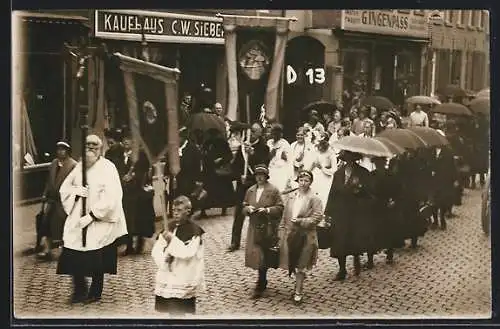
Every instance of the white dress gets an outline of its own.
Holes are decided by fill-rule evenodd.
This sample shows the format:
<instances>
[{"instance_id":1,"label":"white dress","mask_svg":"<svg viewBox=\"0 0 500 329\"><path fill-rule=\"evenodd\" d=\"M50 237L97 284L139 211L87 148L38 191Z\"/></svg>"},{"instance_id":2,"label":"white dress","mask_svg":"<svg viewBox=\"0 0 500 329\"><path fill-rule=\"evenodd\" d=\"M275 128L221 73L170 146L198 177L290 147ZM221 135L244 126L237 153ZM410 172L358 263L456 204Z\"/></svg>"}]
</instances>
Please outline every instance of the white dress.
<instances>
[{"instance_id":1,"label":"white dress","mask_svg":"<svg viewBox=\"0 0 500 329\"><path fill-rule=\"evenodd\" d=\"M303 144L300 144L296 141L291 144L291 148L294 173L293 178L294 179L296 178L299 170L303 168L309 168L312 162L315 152L315 148L312 144L305 141Z\"/></svg>"},{"instance_id":2,"label":"white dress","mask_svg":"<svg viewBox=\"0 0 500 329\"><path fill-rule=\"evenodd\" d=\"M270 151L276 150L275 156L270 160L269 167L269 182L274 186L281 192L285 191L290 182L290 181L293 176L293 167L292 150L290 144L283 138L275 142L273 139L272 139L267 142ZM284 153L286 156L286 161L281 157Z\"/></svg>"},{"instance_id":3,"label":"white dress","mask_svg":"<svg viewBox=\"0 0 500 329\"><path fill-rule=\"evenodd\" d=\"M318 151L316 151L314 159L310 167L310 169L313 174L313 181L311 185L311 190L319 197L322 202L323 210L327 203L328 197L333 180L333 176L337 169L337 160L335 152L330 147L327 151L322 153ZM318 163L319 164L321 168L318 167Z\"/></svg>"}]
</instances>

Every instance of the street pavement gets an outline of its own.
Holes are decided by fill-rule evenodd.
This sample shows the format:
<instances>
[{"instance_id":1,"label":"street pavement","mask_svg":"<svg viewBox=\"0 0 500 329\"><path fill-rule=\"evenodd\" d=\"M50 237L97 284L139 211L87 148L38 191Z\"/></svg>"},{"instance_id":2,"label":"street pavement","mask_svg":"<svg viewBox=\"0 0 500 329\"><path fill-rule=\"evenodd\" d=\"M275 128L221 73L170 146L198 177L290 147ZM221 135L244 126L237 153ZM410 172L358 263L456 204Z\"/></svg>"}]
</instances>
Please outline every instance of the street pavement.
<instances>
[{"instance_id":1,"label":"street pavement","mask_svg":"<svg viewBox=\"0 0 500 329\"><path fill-rule=\"evenodd\" d=\"M256 272L244 267L244 249L231 253L224 252L231 237L232 216L219 217L220 208L208 213L211 217L198 221L205 230L206 264L206 291L199 297L196 317L225 319L240 318L255 319L285 317L308 318L312 317L345 318L489 318L491 313L491 254L490 239L482 233L480 221L480 190L466 190L463 205L453 210L457 217L448 220L447 231L431 230L419 241L419 249L413 250L407 247L398 251L395 256L395 265L386 265L383 253L375 256L375 269L364 270L358 278L353 275L352 260L348 260L348 278L343 282L335 282L333 278L339 268L336 262L328 256L328 250L320 250L318 263L306 280L304 303L297 307L291 299L295 279L287 277L287 272L282 270L269 270L268 290L260 300L254 300L250 298L257 276ZM20 251L34 243L34 219L40 205L33 205L14 209L14 271L14 313L17 318L148 318L166 317L154 312L154 284L155 266L149 254L152 244L150 240L143 255L120 257L118 265L118 275L106 276L102 301L89 305L70 305L71 281L69 277L56 275L56 262L40 263L32 256L21 256Z\"/></svg>"}]
</instances>

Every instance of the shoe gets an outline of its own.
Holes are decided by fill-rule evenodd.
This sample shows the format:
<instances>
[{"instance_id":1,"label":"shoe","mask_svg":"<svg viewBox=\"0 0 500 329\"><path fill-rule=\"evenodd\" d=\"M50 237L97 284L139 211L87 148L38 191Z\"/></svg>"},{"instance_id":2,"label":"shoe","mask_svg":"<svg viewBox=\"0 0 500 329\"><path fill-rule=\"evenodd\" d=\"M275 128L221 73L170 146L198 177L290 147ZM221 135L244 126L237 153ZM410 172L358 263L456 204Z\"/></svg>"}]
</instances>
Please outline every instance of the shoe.
<instances>
[{"instance_id":1,"label":"shoe","mask_svg":"<svg viewBox=\"0 0 500 329\"><path fill-rule=\"evenodd\" d=\"M432 222L430 226L430 230L431 228L432 230L437 229L438 225L436 222Z\"/></svg>"},{"instance_id":2,"label":"shoe","mask_svg":"<svg viewBox=\"0 0 500 329\"><path fill-rule=\"evenodd\" d=\"M293 298L295 305L300 305L302 303L303 299L303 295L297 294L295 293Z\"/></svg>"},{"instance_id":3,"label":"shoe","mask_svg":"<svg viewBox=\"0 0 500 329\"><path fill-rule=\"evenodd\" d=\"M41 261L51 261L52 259L52 255L50 251L45 251L47 252L39 252L36 256L37 259Z\"/></svg>"},{"instance_id":4,"label":"shoe","mask_svg":"<svg viewBox=\"0 0 500 329\"><path fill-rule=\"evenodd\" d=\"M234 244L231 244L227 249L228 252L233 252L237 250L239 250L240 247Z\"/></svg>"},{"instance_id":5,"label":"shoe","mask_svg":"<svg viewBox=\"0 0 500 329\"><path fill-rule=\"evenodd\" d=\"M374 267L374 263L372 262L368 262L366 265L366 269L373 269Z\"/></svg>"},{"instance_id":6,"label":"shoe","mask_svg":"<svg viewBox=\"0 0 500 329\"><path fill-rule=\"evenodd\" d=\"M355 261L354 264L354 272L355 276L359 276L361 272L361 265L359 261Z\"/></svg>"},{"instance_id":7,"label":"shoe","mask_svg":"<svg viewBox=\"0 0 500 329\"><path fill-rule=\"evenodd\" d=\"M440 229L444 231L445 229L446 231L447 227L446 223L442 223L440 226Z\"/></svg>"},{"instance_id":8,"label":"shoe","mask_svg":"<svg viewBox=\"0 0 500 329\"><path fill-rule=\"evenodd\" d=\"M69 303L72 304L85 302L87 299L88 298L84 295L82 294L73 294L70 299Z\"/></svg>"},{"instance_id":9,"label":"shoe","mask_svg":"<svg viewBox=\"0 0 500 329\"><path fill-rule=\"evenodd\" d=\"M346 273L344 272L338 272L334 279L334 281L341 281L345 280L346 276Z\"/></svg>"},{"instance_id":10,"label":"shoe","mask_svg":"<svg viewBox=\"0 0 500 329\"><path fill-rule=\"evenodd\" d=\"M100 301L101 299L101 297L99 296L89 296L82 302L87 305L88 304L94 303Z\"/></svg>"},{"instance_id":11,"label":"shoe","mask_svg":"<svg viewBox=\"0 0 500 329\"><path fill-rule=\"evenodd\" d=\"M262 284L258 282L259 283L257 283L252 295L252 299L257 299L261 297L262 297L263 294L267 287L267 280L266 282Z\"/></svg>"}]
</instances>

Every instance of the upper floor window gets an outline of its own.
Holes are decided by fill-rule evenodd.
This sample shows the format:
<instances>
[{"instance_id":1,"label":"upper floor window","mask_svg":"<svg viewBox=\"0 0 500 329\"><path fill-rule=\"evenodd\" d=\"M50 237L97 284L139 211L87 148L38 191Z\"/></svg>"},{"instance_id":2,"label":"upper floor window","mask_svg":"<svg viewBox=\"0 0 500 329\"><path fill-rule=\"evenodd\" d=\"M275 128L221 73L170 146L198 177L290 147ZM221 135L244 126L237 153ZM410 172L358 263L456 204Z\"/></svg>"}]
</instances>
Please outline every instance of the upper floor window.
<instances>
[{"instance_id":1,"label":"upper floor window","mask_svg":"<svg viewBox=\"0 0 500 329\"><path fill-rule=\"evenodd\" d=\"M463 18L464 14L464 10L457 10L457 25L462 25L464 24L464 20Z\"/></svg>"},{"instance_id":2,"label":"upper floor window","mask_svg":"<svg viewBox=\"0 0 500 329\"><path fill-rule=\"evenodd\" d=\"M469 10L468 13L469 14L468 17L468 26L471 27L475 26L475 21L474 17L475 15L475 11L473 10Z\"/></svg>"},{"instance_id":3,"label":"upper floor window","mask_svg":"<svg viewBox=\"0 0 500 329\"><path fill-rule=\"evenodd\" d=\"M479 10L477 14L477 26L480 28L484 28L484 12L483 10Z\"/></svg>"},{"instance_id":4,"label":"upper floor window","mask_svg":"<svg viewBox=\"0 0 500 329\"><path fill-rule=\"evenodd\" d=\"M454 17L454 11L452 10L446 10L444 14L445 22L447 23L451 23L449 24L453 23Z\"/></svg>"}]
</instances>

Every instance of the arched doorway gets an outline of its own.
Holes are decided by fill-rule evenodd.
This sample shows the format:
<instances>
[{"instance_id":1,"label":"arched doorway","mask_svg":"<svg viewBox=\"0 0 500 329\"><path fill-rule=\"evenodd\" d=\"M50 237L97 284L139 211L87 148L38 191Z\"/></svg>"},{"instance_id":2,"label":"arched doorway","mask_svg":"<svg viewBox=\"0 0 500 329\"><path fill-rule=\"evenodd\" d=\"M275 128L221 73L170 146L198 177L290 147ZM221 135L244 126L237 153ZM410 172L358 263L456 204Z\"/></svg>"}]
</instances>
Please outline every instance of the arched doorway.
<instances>
[{"instance_id":1,"label":"arched doorway","mask_svg":"<svg viewBox=\"0 0 500 329\"><path fill-rule=\"evenodd\" d=\"M321 100L323 95L323 84L326 83L326 75L324 83L318 83L313 80L311 84L311 78L305 74L310 69L314 70L318 68L325 69L324 65L325 59L325 47L320 41L308 36L300 36L289 41L287 45L285 60L285 66L291 66L297 74L297 79L292 85L285 82L284 93L284 109L283 113L284 135L289 140L294 140L296 128L300 125L304 117L301 112L302 108L307 104L311 102Z\"/></svg>"}]
</instances>

